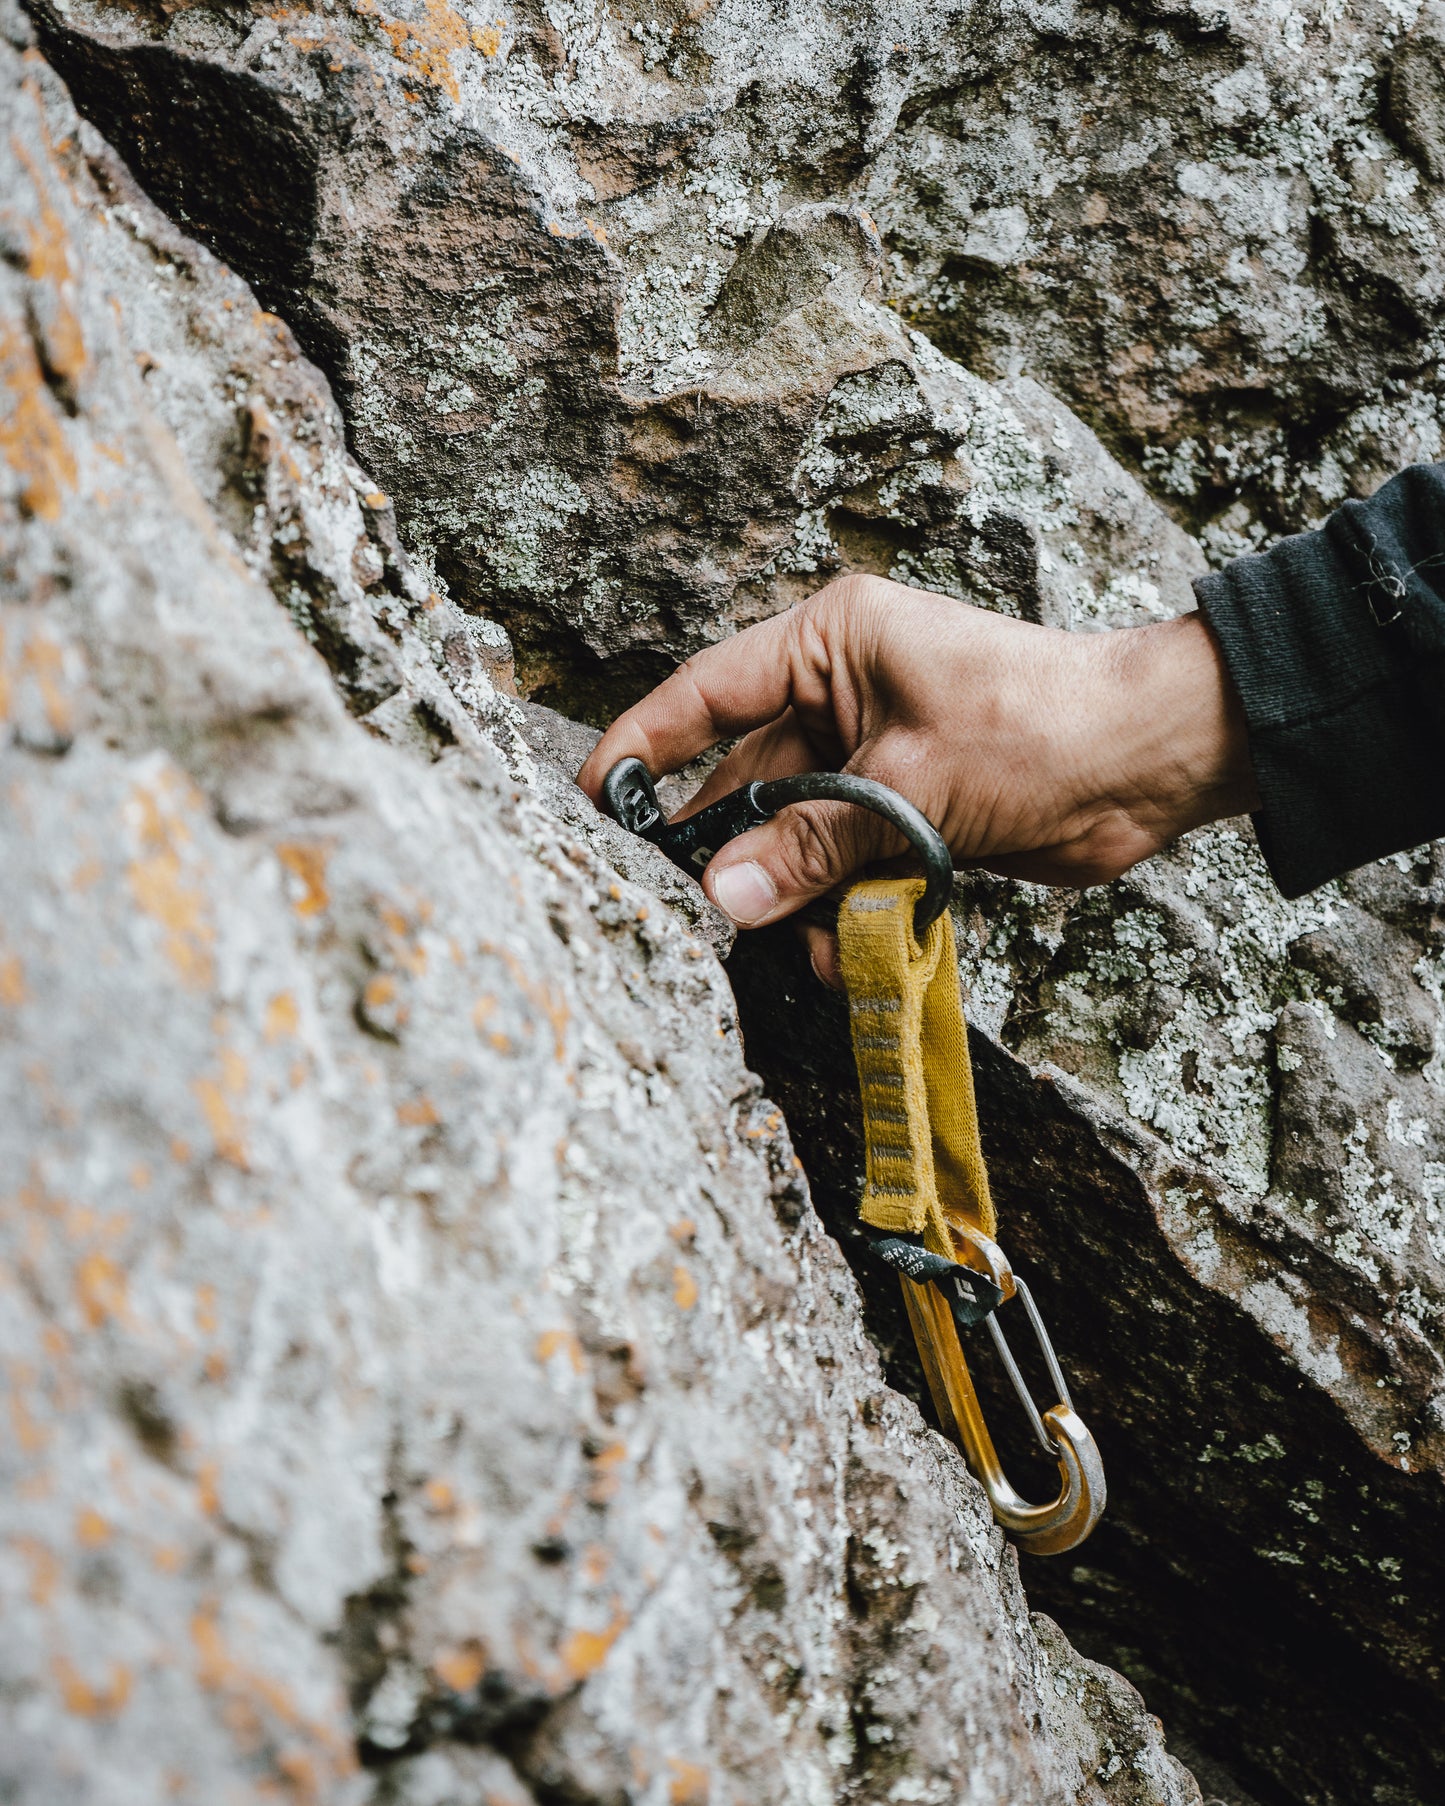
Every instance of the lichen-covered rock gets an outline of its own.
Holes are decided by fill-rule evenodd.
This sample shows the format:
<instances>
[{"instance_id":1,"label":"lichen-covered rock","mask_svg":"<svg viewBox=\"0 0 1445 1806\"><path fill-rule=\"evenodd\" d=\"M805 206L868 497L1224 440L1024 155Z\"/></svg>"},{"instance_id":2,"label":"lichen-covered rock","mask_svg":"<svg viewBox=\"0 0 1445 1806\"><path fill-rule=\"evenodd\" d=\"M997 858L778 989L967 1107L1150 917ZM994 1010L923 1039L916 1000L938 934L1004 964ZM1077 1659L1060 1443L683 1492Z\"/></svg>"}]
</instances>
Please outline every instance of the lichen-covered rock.
<instances>
[{"instance_id":1,"label":"lichen-covered rock","mask_svg":"<svg viewBox=\"0 0 1445 1806\"><path fill-rule=\"evenodd\" d=\"M10 1429L0 1451L0 1795L28 1806L270 1799L447 1806L540 1802L964 1801L1186 1806L1199 1798L1132 1690L1027 1617L1015 1565L957 1457L880 1378L847 1270L813 1216L782 1122L742 1063L731 993L701 938L600 856L625 840L577 804L571 825L548 808L541 728L500 696L506 648L427 589L397 545L387 500L349 459L323 382L243 285L155 213L5 12L0 47L0 1227L0 1353Z\"/></svg>"},{"instance_id":2,"label":"lichen-covered rock","mask_svg":"<svg viewBox=\"0 0 1445 1806\"><path fill-rule=\"evenodd\" d=\"M193 6L167 12L77 0L37 12L45 42L93 115L125 150L152 191L259 285L334 379L359 455L396 496L408 534L463 604L505 620L517 643L526 688L577 712L607 710L679 654L780 605L841 565L891 571L1041 618L1091 617L1123 595L1169 611L1185 603L1199 553L1184 537L1139 530L1144 496L1115 465L1104 488L1090 481L1098 450L1077 423L1052 423L1038 445L1038 393L983 384L879 305L899 276L860 197L910 88L946 89L1020 56L1034 29L1021 13L987 29L970 5L911 5L884 20L866 6L759 9L745 0L666 20L585 5L484 14L433 2L289 12Z\"/></svg>"},{"instance_id":3,"label":"lichen-covered rock","mask_svg":"<svg viewBox=\"0 0 1445 1806\"><path fill-rule=\"evenodd\" d=\"M1101 626L1187 607L1190 573L1440 450L1440 11L1414 2L1116 7L722 0L699 11L532 0L503 12L418 0L276 8L34 0L43 42L157 195L261 288L333 378L355 444L426 560L428 580L383 574L364 608L308 576L280 591L332 663L353 711L433 752L452 706L435 681L506 654L476 630L482 615L512 628L522 690L595 719L688 649L780 606L840 568L877 570L1049 622ZM1112 1650L1197 1739L1270 1798L1398 1803L1439 1798L1440 1318L1440 880L1435 857L1388 863L1297 906L1275 900L1244 829L1226 827L1083 901L974 879L961 906L991 1145L1015 1250L1035 1261L1110 1465L1112 1513L1081 1561L1038 1567L1033 1583L1092 1652ZM755 1060L784 1098L833 1227L845 1236L854 1184L846 1043L818 1030L822 1001L748 945L735 960ZM581 836L600 833L546 775L547 728L495 719L495 733ZM879 1290L873 1328L887 1346L893 1331ZM1141 477L1199 538L1164 520ZM366 624L394 617L389 653Z\"/></svg>"},{"instance_id":4,"label":"lichen-covered rock","mask_svg":"<svg viewBox=\"0 0 1445 1806\"><path fill-rule=\"evenodd\" d=\"M1441 1107L1444 863L1439 849L1393 858L1293 904L1272 894L1248 832L1235 823L1203 832L1114 885L1078 896L973 876L957 906L986 1140L1006 1248L1032 1276L1110 1473L1109 1516L1078 1557L1026 1563L1026 1583L1087 1651L1108 1653L1245 1788L1300 1801L1432 1802L1445 1784L1438 1738L1445 1457L1445 1114ZM787 942L745 937L732 959L750 1057L786 1109L826 1222L847 1239L862 1165L846 1023ZM923 1393L890 1285L856 1261L895 1382ZM1017 1410L1006 1387L992 1390L995 1421L1007 1427ZM1366 1700L1369 1730L1344 1729Z\"/></svg>"},{"instance_id":5,"label":"lichen-covered rock","mask_svg":"<svg viewBox=\"0 0 1445 1806\"><path fill-rule=\"evenodd\" d=\"M883 570L896 561L928 463L964 449L952 486L971 486L974 530L993 513L992 411L965 381L946 420L914 397L910 429L888 434L914 362L909 339L873 305L880 296L978 374L1042 379L1168 496L1216 556L1247 549L1441 446L1438 338L1445 319L1439 6L1408 0L1259 5L1167 1L1141 9L942 0L814 5L728 0L700 9L526 1L501 11L439 0L357 0L351 5L150 7L95 0L36 0L48 46L151 185L272 296L334 378L360 447L459 596L517 628L529 678L584 703L601 654L613 694L657 667L648 654L691 646L788 594L788 570L810 572L834 555ZM843 471L819 482L804 449L826 399L843 379L862 387L895 479L860 540ZM1013 586L1026 588L1040 549L1027 534L1012 543Z\"/></svg>"}]
</instances>

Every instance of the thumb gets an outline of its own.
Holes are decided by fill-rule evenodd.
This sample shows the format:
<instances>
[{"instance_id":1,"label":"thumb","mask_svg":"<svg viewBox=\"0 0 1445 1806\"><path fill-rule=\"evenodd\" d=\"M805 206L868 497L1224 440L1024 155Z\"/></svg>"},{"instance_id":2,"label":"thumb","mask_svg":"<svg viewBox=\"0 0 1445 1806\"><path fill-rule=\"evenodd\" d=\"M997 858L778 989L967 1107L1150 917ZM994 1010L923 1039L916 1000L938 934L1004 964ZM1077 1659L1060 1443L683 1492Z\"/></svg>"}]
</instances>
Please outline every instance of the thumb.
<instances>
[{"instance_id":1,"label":"thumb","mask_svg":"<svg viewBox=\"0 0 1445 1806\"><path fill-rule=\"evenodd\" d=\"M787 806L776 818L724 845L707 866L701 882L710 899L741 928L758 927L783 918L845 882L871 861L901 852L907 847L903 836L883 818L864 808L831 802L812 802Z\"/></svg>"}]
</instances>

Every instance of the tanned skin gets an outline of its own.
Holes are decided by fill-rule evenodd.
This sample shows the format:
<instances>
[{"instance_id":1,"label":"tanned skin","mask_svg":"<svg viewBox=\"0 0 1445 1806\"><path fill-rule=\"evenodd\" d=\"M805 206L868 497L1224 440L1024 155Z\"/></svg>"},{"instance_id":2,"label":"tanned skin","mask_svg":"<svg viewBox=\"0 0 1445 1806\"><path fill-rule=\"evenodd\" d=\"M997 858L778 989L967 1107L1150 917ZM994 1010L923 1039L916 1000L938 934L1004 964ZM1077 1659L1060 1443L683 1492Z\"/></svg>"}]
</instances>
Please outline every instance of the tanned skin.
<instances>
[{"instance_id":1,"label":"tanned skin","mask_svg":"<svg viewBox=\"0 0 1445 1806\"><path fill-rule=\"evenodd\" d=\"M1114 878L1191 828L1258 807L1242 713L1211 631L1198 612L1143 627L1088 635L1038 626L879 578L852 575L834 582L807 601L695 655L610 727L580 772L578 782L597 801L605 772L621 757L638 756L657 777L673 771L721 741L743 736L688 806L688 813L748 781L819 769L842 769L886 783L918 806L941 830L957 863L1052 885L1087 886ZM720 849L702 877L706 893L741 928L781 920L904 845L880 817L841 804L798 805ZM809 924L803 929L819 977L837 983L836 946L827 930Z\"/></svg>"}]
</instances>

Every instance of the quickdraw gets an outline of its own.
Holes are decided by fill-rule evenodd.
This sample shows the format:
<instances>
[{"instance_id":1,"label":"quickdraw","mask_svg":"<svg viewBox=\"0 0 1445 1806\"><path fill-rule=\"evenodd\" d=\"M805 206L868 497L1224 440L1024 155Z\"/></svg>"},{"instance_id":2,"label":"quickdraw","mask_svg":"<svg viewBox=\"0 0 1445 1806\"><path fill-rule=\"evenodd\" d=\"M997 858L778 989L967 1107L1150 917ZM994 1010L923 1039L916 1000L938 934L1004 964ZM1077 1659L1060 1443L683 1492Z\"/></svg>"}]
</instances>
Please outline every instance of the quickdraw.
<instances>
[{"instance_id":1,"label":"quickdraw","mask_svg":"<svg viewBox=\"0 0 1445 1806\"><path fill-rule=\"evenodd\" d=\"M876 1233L872 1252L898 1271L907 1311L939 1420L951 1426L1002 1527L1031 1553L1061 1553L1087 1538L1105 1507L1106 1486L1097 1446L1072 1404L1065 1378L1034 1300L995 1242L996 1219L980 1144L949 899L953 865L942 837L922 813L886 786L847 774L819 773L749 784L680 822L667 823L646 766L631 758L611 768L602 787L609 812L625 827L656 844L681 868L697 876L722 844L797 802L831 799L872 809L897 826L924 862L925 878L863 880L848 891L838 913L839 940L863 1110L867 1165L860 1217ZM1061 1487L1051 1503L1031 1504L1009 1483L996 1453L962 1349L959 1332L984 1323L1039 1443L1058 1466ZM998 1321L1000 1309L1017 1297L1039 1344L1058 1402L1040 1412Z\"/></svg>"}]
</instances>

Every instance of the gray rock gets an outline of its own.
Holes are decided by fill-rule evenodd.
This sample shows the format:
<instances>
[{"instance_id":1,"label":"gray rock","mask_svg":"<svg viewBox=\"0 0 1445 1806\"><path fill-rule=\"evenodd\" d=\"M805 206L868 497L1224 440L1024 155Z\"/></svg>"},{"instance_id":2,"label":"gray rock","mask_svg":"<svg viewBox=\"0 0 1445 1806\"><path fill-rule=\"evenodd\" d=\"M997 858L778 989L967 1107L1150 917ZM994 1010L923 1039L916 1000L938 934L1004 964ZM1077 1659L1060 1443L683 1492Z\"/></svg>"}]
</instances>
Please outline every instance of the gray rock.
<instances>
[{"instance_id":1,"label":"gray rock","mask_svg":"<svg viewBox=\"0 0 1445 1806\"><path fill-rule=\"evenodd\" d=\"M1386 118L1403 144L1412 151L1433 183L1445 180L1445 10L1434 0L1421 7L1417 19L1390 61Z\"/></svg>"},{"instance_id":2,"label":"gray rock","mask_svg":"<svg viewBox=\"0 0 1445 1806\"><path fill-rule=\"evenodd\" d=\"M155 212L6 12L1 46L0 781L0 1275L9 1432L0 1449L0 1794L27 1806L257 1798L447 1806L500 1802L982 1801L1186 1804L1199 1796L1128 1683L1086 1661L1025 1607L1015 1563L956 1454L881 1380L848 1271L814 1216L784 1125L743 1063L728 984L692 927L607 862L615 830L560 815L517 707L490 682L506 655L429 587L397 544L386 498L349 458L324 382L242 284Z\"/></svg>"},{"instance_id":3,"label":"gray rock","mask_svg":"<svg viewBox=\"0 0 1445 1806\"><path fill-rule=\"evenodd\" d=\"M408 0L276 15L246 7L122 8L100 0L35 0L51 54L151 187L260 286L335 380L357 444L460 599L515 627L527 685L598 717L675 655L797 592L787 578L845 563L888 570L907 536L854 529L847 484L811 482L799 456L838 382L894 385L912 362L897 320L878 317L876 299L979 376L1040 380L1163 494L1216 558L1250 549L1441 448L1437 344L1444 318L1437 8L1410 0L1267 9L1220 0L1159 0L1137 8L841 0L829 7L727 0L690 14L525 3L493 16ZM888 457L916 487L959 438L898 392ZM873 436L890 439L887 399L873 397ZM1095 591L1134 568L1085 566ZM992 555L1027 567L1028 534ZM879 289L870 301L862 266L880 248Z\"/></svg>"},{"instance_id":4,"label":"gray rock","mask_svg":"<svg viewBox=\"0 0 1445 1806\"><path fill-rule=\"evenodd\" d=\"M890 570L1039 619L1091 618L1126 591L1168 612L1187 604L1199 551L1152 520L1141 543L1138 492L1080 425L1053 417L1040 444L1034 432L1048 399L978 382L882 305L899 276L867 204L904 100L1022 55L1033 29L1021 14L987 38L971 6L907 7L894 19L848 4L820 30L810 8L783 8L767 23L743 0L676 22L530 7L493 20L437 6L287 14L199 6L160 14L72 0L36 11L47 50L155 195L253 281L334 380L358 454L396 499L409 537L464 607L503 620L514 635L524 691L575 716L603 719L686 652L788 602L840 567Z\"/></svg>"},{"instance_id":5,"label":"gray rock","mask_svg":"<svg viewBox=\"0 0 1445 1806\"><path fill-rule=\"evenodd\" d=\"M1006 1247L1033 1281L1109 1470L1109 1515L1076 1559L1026 1562L1026 1585L1089 1654L1107 1652L1248 1794L1311 1801L1433 1801L1443 1785L1438 1742L1442 1470L1445 1466L1445 1245L1441 1238L1445 1121L1440 1102L1441 850L1391 859L1293 904L1273 895L1243 823L1199 833L1114 885L1077 896L975 876L962 882L957 911L985 1137ZM744 936L731 960L751 1059L786 1110L826 1223L848 1240L861 1162L845 1023L787 944ZM921 1397L921 1379L892 1292L857 1261L872 1322L895 1383ZM992 1385L995 1421L1017 1417L1010 1393ZM1367 1700L1370 1734L1341 1729Z\"/></svg>"},{"instance_id":6,"label":"gray rock","mask_svg":"<svg viewBox=\"0 0 1445 1806\"><path fill-rule=\"evenodd\" d=\"M496 622L513 629L519 689L569 716L600 721L686 651L803 595L836 569L870 569L1049 622L1096 628L1187 607L1192 572L1309 520L1414 457L1439 455L1442 188L1429 177L1435 13L1377 0L1312 12L1166 0L1140 8L776 5L727 0L686 17L526 4L503 18L412 2L300 13L36 2L44 43L158 197L254 282L334 379L355 447L395 503L420 567L386 553L384 509L359 566L318 549L295 603L265 525L263 558L357 714L418 756L460 757L469 711L579 845L677 902L718 948L727 932L655 857L595 823L548 762L576 755L571 731L486 697L470 662L507 678ZM1108 1653L1256 1796L1314 1801L1438 1799L1440 1464L1440 881L1437 855L1387 863L1296 906L1275 900L1245 829L1233 825L1082 900L973 879L960 904L992 1151L1017 1251L1035 1262L1110 1465L1112 1513L1080 1563L1040 1567L1030 1583L1090 1655ZM849 1074L809 988L748 941L734 958L754 1060L785 1104L830 1223L845 1240L857 1176ZM266 785L212 759L226 820L265 827ZM867 1277L874 1331L906 1386L910 1357ZM1162 518L1140 476L1199 538ZM25 732L58 738L37 704Z\"/></svg>"}]
</instances>

